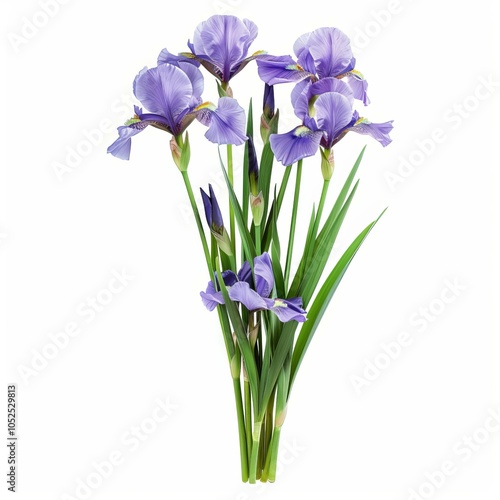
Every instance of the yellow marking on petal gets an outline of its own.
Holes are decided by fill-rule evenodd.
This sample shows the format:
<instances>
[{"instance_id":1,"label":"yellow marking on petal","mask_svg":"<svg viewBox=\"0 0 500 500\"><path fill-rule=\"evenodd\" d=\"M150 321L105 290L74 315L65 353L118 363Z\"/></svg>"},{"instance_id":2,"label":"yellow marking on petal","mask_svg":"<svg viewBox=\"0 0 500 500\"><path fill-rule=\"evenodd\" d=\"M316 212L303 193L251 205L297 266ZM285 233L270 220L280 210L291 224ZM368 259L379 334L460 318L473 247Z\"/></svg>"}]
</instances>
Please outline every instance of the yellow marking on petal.
<instances>
[{"instance_id":1,"label":"yellow marking on petal","mask_svg":"<svg viewBox=\"0 0 500 500\"><path fill-rule=\"evenodd\" d=\"M288 307L288 305L286 303L279 299L275 299L274 302L274 307Z\"/></svg>"},{"instance_id":2,"label":"yellow marking on petal","mask_svg":"<svg viewBox=\"0 0 500 500\"><path fill-rule=\"evenodd\" d=\"M207 101L201 104L197 107L196 107L194 111L199 111L203 109L209 109L213 111L217 108L216 107L213 103Z\"/></svg>"},{"instance_id":3,"label":"yellow marking on petal","mask_svg":"<svg viewBox=\"0 0 500 500\"><path fill-rule=\"evenodd\" d=\"M364 80L365 79L362 73L356 70L352 70L347 74L350 74L360 80Z\"/></svg>"},{"instance_id":4,"label":"yellow marking on petal","mask_svg":"<svg viewBox=\"0 0 500 500\"><path fill-rule=\"evenodd\" d=\"M302 126L297 127L294 132L294 135L301 137L307 136L311 131L308 127L302 125Z\"/></svg>"},{"instance_id":5,"label":"yellow marking on petal","mask_svg":"<svg viewBox=\"0 0 500 500\"><path fill-rule=\"evenodd\" d=\"M268 52L264 50L259 50L255 52L254 52L251 57L254 57L260 55L267 54Z\"/></svg>"},{"instance_id":6,"label":"yellow marking on petal","mask_svg":"<svg viewBox=\"0 0 500 500\"><path fill-rule=\"evenodd\" d=\"M135 116L131 118L124 123L125 126L129 126L135 123L137 123L141 121L141 120L138 115L133 115Z\"/></svg>"},{"instance_id":7,"label":"yellow marking on petal","mask_svg":"<svg viewBox=\"0 0 500 500\"><path fill-rule=\"evenodd\" d=\"M196 56L190 52L180 52L179 55L187 58L196 59Z\"/></svg>"},{"instance_id":8,"label":"yellow marking on petal","mask_svg":"<svg viewBox=\"0 0 500 500\"><path fill-rule=\"evenodd\" d=\"M361 124L369 124L371 123L367 118L361 117L355 122L354 126Z\"/></svg>"},{"instance_id":9,"label":"yellow marking on petal","mask_svg":"<svg viewBox=\"0 0 500 500\"><path fill-rule=\"evenodd\" d=\"M298 64L293 64L291 65L287 65L285 68L285 69L290 70L300 71L304 71L304 68Z\"/></svg>"}]
</instances>

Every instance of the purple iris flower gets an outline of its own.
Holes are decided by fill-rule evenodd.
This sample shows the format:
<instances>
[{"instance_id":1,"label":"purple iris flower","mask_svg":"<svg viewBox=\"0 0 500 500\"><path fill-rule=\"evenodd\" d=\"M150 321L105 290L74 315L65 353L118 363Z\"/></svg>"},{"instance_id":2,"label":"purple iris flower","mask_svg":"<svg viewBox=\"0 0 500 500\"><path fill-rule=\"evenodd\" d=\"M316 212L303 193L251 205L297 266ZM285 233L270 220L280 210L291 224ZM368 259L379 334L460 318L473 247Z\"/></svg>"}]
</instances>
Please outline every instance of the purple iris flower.
<instances>
[{"instance_id":1,"label":"purple iris flower","mask_svg":"<svg viewBox=\"0 0 500 500\"><path fill-rule=\"evenodd\" d=\"M218 100L218 107L210 103L202 103L201 97L204 87L203 77L199 69L192 65L181 61L178 65L164 64L150 69L144 68L135 78L133 87L135 96L149 112L144 114L141 107L134 106L135 116L123 126L118 127L119 138L108 148L108 152L121 159L130 159L131 138L150 125L170 133L175 137L179 137L196 117L209 127L205 135L210 141L220 144L242 144L246 141L245 126L245 112L234 99L223 97Z\"/></svg>"},{"instance_id":2,"label":"purple iris flower","mask_svg":"<svg viewBox=\"0 0 500 500\"><path fill-rule=\"evenodd\" d=\"M340 30L336 28L321 28L303 35L297 39L294 45L294 50L297 60L289 56L279 56L261 55L257 61L259 73L262 80L270 85L288 82L299 82L303 80L315 81L330 77L345 78L352 90L354 98L361 100L366 106L369 102L366 92L367 83L362 74L354 69L356 61L351 50L349 38Z\"/></svg>"},{"instance_id":3,"label":"purple iris flower","mask_svg":"<svg viewBox=\"0 0 500 500\"><path fill-rule=\"evenodd\" d=\"M239 72L260 53L248 57L248 49L257 36L258 28L252 21L245 19L241 20L235 16L229 15L215 15L198 25L194 33L193 42L188 41L188 46L191 52L182 53L178 55L171 54L167 49L163 49L158 58L158 64L168 63L177 64L183 61L192 63L197 66L201 65L222 82L226 83Z\"/></svg>"},{"instance_id":4,"label":"purple iris flower","mask_svg":"<svg viewBox=\"0 0 500 500\"><path fill-rule=\"evenodd\" d=\"M249 263L245 262L237 274L231 271L226 271L221 274L228 291L229 297L233 301L242 303L249 311L269 310L275 313L281 322L295 321L302 322L306 321L306 312L302 307L302 301L300 297L289 299L269 298L273 291L274 285L274 278L271 260L268 253L264 253L254 259L254 281ZM215 290L214 282L210 281L205 292L200 292L205 307L210 311L214 310L219 304L225 304L222 292Z\"/></svg>"},{"instance_id":5,"label":"purple iris flower","mask_svg":"<svg viewBox=\"0 0 500 500\"><path fill-rule=\"evenodd\" d=\"M380 142L384 146L388 145L391 141L389 133L392 129L392 121L378 124L372 123L364 118L360 118L358 113L352 109L354 97L351 87L343 81L330 77L318 81L314 83L308 82L300 93L296 87L292 93L292 102L295 113L303 123L287 133L281 134L271 134L270 139L271 147L277 159L285 165L290 165L298 160L315 154L320 146L329 151L348 131L352 131L369 135Z\"/></svg>"}]
</instances>

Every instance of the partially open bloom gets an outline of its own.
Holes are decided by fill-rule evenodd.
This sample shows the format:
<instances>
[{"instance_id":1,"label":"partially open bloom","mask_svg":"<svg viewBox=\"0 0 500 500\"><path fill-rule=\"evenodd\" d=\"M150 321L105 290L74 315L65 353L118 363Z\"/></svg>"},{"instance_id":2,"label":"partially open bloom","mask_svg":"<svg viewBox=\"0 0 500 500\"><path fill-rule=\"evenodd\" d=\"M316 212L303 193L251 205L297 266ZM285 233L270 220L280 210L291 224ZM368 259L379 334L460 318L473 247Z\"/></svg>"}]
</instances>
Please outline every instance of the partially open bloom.
<instances>
[{"instance_id":1,"label":"partially open bloom","mask_svg":"<svg viewBox=\"0 0 500 500\"><path fill-rule=\"evenodd\" d=\"M171 54L167 49L163 49L158 58L158 64L167 63L176 64L180 61L189 62L197 66L201 65L222 82L226 83L246 66L257 54L248 57L248 49L257 36L258 32L257 26L251 21L246 19L241 20L235 16L229 15L215 15L198 25L194 33L193 42L188 41L189 52L185 52L178 55Z\"/></svg>"},{"instance_id":2,"label":"partially open bloom","mask_svg":"<svg viewBox=\"0 0 500 500\"><path fill-rule=\"evenodd\" d=\"M150 125L168 132L175 137L180 137L190 123L197 118L209 127L205 135L210 141L220 144L231 144L240 145L246 140L245 127L245 113L235 100L228 97L220 98L217 107L210 103L202 103L201 97L204 87L203 77L199 69L192 65L181 61L177 65L165 64L150 69L144 68L135 78L133 87L135 96L149 112L143 113L142 108L135 106L135 115L124 126L118 127L119 138L108 148L108 152L121 159L130 159L131 139Z\"/></svg>"},{"instance_id":3,"label":"partially open bloom","mask_svg":"<svg viewBox=\"0 0 500 500\"><path fill-rule=\"evenodd\" d=\"M391 142L389 133L392 128L392 121L378 124L372 123L364 118L360 118L358 112L353 110L353 93L351 88L344 82L335 78L327 78L313 83L308 82L300 93L295 90L292 94L292 102L295 113L303 123L285 134L271 134L270 139L271 147L277 159L285 165L290 165L298 160L315 154L320 146L328 151L349 131L356 132L369 135L385 146Z\"/></svg>"},{"instance_id":4,"label":"partially open bloom","mask_svg":"<svg viewBox=\"0 0 500 500\"><path fill-rule=\"evenodd\" d=\"M302 301L300 297L289 299L270 298L274 288L274 277L270 255L266 252L254 259L254 281L249 263L245 262L237 274L231 271L223 271L222 277L227 288L230 300L241 303L250 311L269 310L275 313L281 322L295 321L300 322L306 321L306 312L302 307ZM210 281L205 292L200 292L204 305L210 311L214 310L218 304L224 304L224 299L221 291L216 291L214 283Z\"/></svg>"},{"instance_id":5,"label":"partially open bloom","mask_svg":"<svg viewBox=\"0 0 500 500\"><path fill-rule=\"evenodd\" d=\"M204 206L207 223L212 234L215 238L219 247L228 255L232 255L231 244L230 238L224 226L222 215L218 202L216 198L211 184L209 184L209 196L200 188L201 193Z\"/></svg>"},{"instance_id":6,"label":"partially open bloom","mask_svg":"<svg viewBox=\"0 0 500 500\"><path fill-rule=\"evenodd\" d=\"M355 59L351 50L349 37L337 28L321 28L298 37L294 45L294 50L297 60L289 56L271 56L266 55L259 57L257 62L260 76L262 80L270 85L288 82L299 82L305 80L314 82L328 77L345 78L352 90L354 98L362 100L365 105L370 102L366 94L367 83L362 74L355 70Z\"/></svg>"}]
</instances>

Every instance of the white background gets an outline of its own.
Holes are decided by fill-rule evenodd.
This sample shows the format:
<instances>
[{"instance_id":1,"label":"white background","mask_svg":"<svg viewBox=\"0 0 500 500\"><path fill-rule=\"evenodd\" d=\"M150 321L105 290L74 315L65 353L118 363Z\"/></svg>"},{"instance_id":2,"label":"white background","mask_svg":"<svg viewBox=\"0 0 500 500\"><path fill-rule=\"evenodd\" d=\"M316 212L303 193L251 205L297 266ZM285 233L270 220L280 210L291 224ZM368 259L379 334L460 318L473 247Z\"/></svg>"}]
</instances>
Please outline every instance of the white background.
<instances>
[{"instance_id":1,"label":"white background","mask_svg":"<svg viewBox=\"0 0 500 500\"><path fill-rule=\"evenodd\" d=\"M494 22L499 18L490 1L476 0L467 10L451 2L411 1L307 2L299 7L259 0L216 0L183 2L70 0L44 19L39 1L4 1L2 7L5 84L2 99L6 159L0 225L7 340L6 351L7 382L18 384L18 499L82 498L74 490L94 472L93 465L121 452L122 461L88 498L117 499L203 498L220 500L326 498L404 500L413 488L427 498L491 500L499 495L499 432L481 432L490 412L498 411L498 319L494 315L498 269L498 155L494 146L500 130L493 110L498 109L500 72L494 52ZM373 122L394 119L393 143L385 149L366 137L350 134L336 148L335 193L363 144L369 145L360 171L361 183L334 256L386 206L390 207L353 262L314 339L295 386L282 436L282 458L277 483L263 486L241 485L233 394L217 317L204 309L198 294L206 285L206 273L195 226L189 214L181 178L170 157L167 134L150 129L134 139L129 163L105 154L116 135L115 128L132 114L132 79L144 65L153 66L160 50L183 51L197 24L217 12L253 19L261 32L251 48L287 55L298 35L322 26L337 26L353 38L359 69L367 76L372 103L365 112ZM190 130L194 142L190 172L195 190L211 181L222 198L216 147L203 139L204 128L196 123ZM81 304L106 288L114 270L134 277L95 318L82 314ZM357 392L352 377L363 377L368 362L384 362L382 346L397 339L405 331L413 342ZM305 224L322 182L317 157L305 162L300 224ZM253 63L231 85L244 107L253 94L257 118L263 90ZM135 449L122 438L136 426L151 425L159 397L177 408ZM37 357L69 323L76 322L81 331L43 367ZM59 179L53 165L66 162L68 151L80 147L87 155ZM447 460L456 466L438 490L423 483ZM288 107L289 85L276 89L286 128L296 125ZM447 279L463 288L449 305L439 301ZM387 178L406 162L414 163L392 188ZM468 453L472 445L456 444L472 434L485 443ZM215 99L215 82L207 77L205 98ZM435 313L429 321L417 317L431 304ZM34 363L39 369L23 377L20 371ZM236 149L236 165L241 167L242 148ZM44 26L26 29L26 19ZM85 150L86 133L96 142ZM434 132L442 141L431 143Z\"/></svg>"}]
</instances>

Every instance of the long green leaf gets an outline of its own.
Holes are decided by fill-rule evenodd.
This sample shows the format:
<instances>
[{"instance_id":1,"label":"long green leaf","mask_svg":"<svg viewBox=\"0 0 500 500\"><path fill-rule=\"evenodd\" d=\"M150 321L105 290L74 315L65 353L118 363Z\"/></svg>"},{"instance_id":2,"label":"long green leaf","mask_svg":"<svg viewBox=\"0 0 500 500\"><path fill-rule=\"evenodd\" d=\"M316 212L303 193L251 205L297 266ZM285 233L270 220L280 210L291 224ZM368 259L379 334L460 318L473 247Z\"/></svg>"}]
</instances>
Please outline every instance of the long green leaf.
<instances>
[{"instance_id":1,"label":"long green leaf","mask_svg":"<svg viewBox=\"0 0 500 500\"><path fill-rule=\"evenodd\" d=\"M385 211L380 216L366 227L349 246L325 281L317 295L307 315L308 319L303 325L293 350L290 382L289 395L299 368L309 345L320 322L336 290L353 258L371 230L378 221Z\"/></svg>"},{"instance_id":2,"label":"long green leaf","mask_svg":"<svg viewBox=\"0 0 500 500\"><path fill-rule=\"evenodd\" d=\"M314 250L309 246L313 245L317 248L322 243L325 238L330 238L331 224L336 218L343 206L350 190L353 181L357 172L366 148L366 145L361 151L356 160L347 178L325 223L315 242L311 237L314 220L310 226L306 241L304 251L289 292L289 297L296 296L300 285L303 280L304 275L307 270L306 265L306 256L310 254L311 250L314 256Z\"/></svg>"},{"instance_id":3,"label":"long green leaf","mask_svg":"<svg viewBox=\"0 0 500 500\"><path fill-rule=\"evenodd\" d=\"M236 195L230 181L219 150L219 155L221 166L228 190L229 196L229 200L233 208L241 239L243 248L250 264L253 268L253 261L256 255L256 251L255 246L244 220L242 210Z\"/></svg>"},{"instance_id":4,"label":"long green leaf","mask_svg":"<svg viewBox=\"0 0 500 500\"><path fill-rule=\"evenodd\" d=\"M315 249L314 254L314 260L309 266L301 282L297 293L303 300L304 307L306 307L312 297L330 256L334 244L358 186L358 180L336 218L329 221L329 237L323 239Z\"/></svg>"},{"instance_id":5,"label":"long green leaf","mask_svg":"<svg viewBox=\"0 0 500 500\"><path fill-rule=\"evenodd\" d=\"M243 171L243 175L242 182L243 180L242 193L242 201L243 205L242 209L243 213L243 219L246 225L248 224L249 202L249 167L248 144L248 140L245 144L244 154ZM248 114L247 124L246 135L253 138L253 116L252 99L250 99Z\"/></svg>"},{"instance_id":6,"label":"long green leaf","mask_svg":"<svg viewBox=\"0 0 500 500\"><path fill-rule=\"evenodd\" d=\"M275 349L265 378L262 378L260 386L260 392L259 407L264 409L267 404L283 366L287 356L290 352L293 346L295 332L297 328L298 324L296 321L290 321L284 324Z\"/></svg>"}]
</instances>

